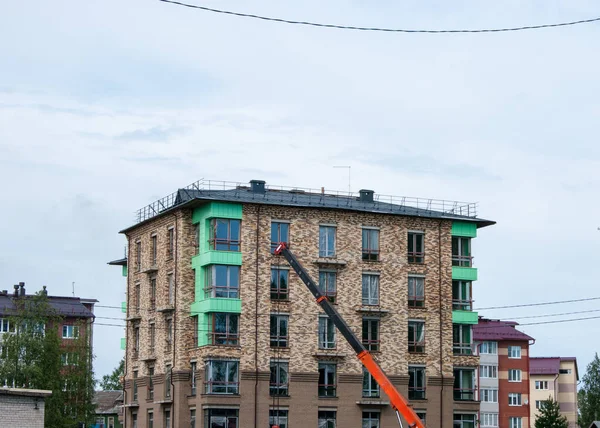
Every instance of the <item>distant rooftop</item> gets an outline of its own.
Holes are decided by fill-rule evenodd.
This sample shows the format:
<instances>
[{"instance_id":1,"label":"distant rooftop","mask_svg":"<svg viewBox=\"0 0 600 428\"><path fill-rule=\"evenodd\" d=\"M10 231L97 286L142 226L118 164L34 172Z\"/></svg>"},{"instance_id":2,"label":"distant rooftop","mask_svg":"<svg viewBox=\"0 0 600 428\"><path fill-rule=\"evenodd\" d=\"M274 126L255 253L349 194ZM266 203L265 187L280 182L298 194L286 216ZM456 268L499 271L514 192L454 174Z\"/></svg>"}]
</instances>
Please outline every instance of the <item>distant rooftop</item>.
<instances>
[{"instance_id":1,"label":"distant rooftop","mask_svg":"<svg viewBox=\"0 0 600 428\"><path fill-rule=\"evenodd\" d=\"M371 190L361 190L357 193L319 189L301 188L267 185L263 180L252 180L249 184L235 182L215 181L201 179L138 210L135 216L135 223L133 227L154 217L185 206L190 206L199 201L219 201L303 207L335 209L364 212L368 212L475 222L479 228L495 224L495 222L477 217L477 203L401 196L380 195Z\"/></svg>"},{"instance_id":2,"label":"distant rooftop","mask_svg":"<svg viewBox=\"0 0 600 428\"><path fill-rule=\"evenodd\" d=\"M499 341L503 340L512 341L530 341L534 340L532 337L516 329L518 322L510 321L492 320L483 318L479 318L478 324L473 326L473 339L477 341Z\"/></svg>"},{"instance_id":3,"label":"distant rooftop","mask_svg":"<svg viewBox=\"0 0 600 428\"><path fill-rule=\"evenodd\" d=\"M574 363L576 372L577 380L578 378L578 370L576 357L530 357L530 373L534 375L555 375L559 374L560 367L560 363L565 361Z\"/></svg>"},{"instance_id":4,"label":"distant rooftop","mask_svg":"<svg viewBox=\"0 0 600 428\"><path fill-rule=\"evenodd\" d=\"M93 402L96 406L95 414L116 414L120 413L120 409L123 401L123 391L95 391L94 394Z\"/></svg>"}]
</instances>

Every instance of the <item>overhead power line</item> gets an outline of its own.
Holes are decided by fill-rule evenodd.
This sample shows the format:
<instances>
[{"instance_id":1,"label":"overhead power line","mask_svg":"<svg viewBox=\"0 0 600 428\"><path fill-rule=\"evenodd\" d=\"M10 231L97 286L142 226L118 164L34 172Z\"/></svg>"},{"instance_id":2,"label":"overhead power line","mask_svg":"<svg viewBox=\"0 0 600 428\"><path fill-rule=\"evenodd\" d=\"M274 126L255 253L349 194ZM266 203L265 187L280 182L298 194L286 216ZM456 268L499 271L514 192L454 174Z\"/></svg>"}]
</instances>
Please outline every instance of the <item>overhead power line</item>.
<instances>
[{"instance_id":1,"label":"overhead power line","mask_svg":"<svg viewBox=\"0 0 600 428\"><path fill-rule=\"evenodd\" d=\"M512 305L499 306L491 307L479 308L475 308L476 311L487 310L503 309L512 308L526 307L541 306L559 304L571 303L587 301L600 300L600 297L591 297L589 298L585 298L569 300L555 301L551 302L535 303L524 304Z\"/></svg>"},{"instance_id":2,"label":"overhead power line","mask_svg":"<svg viewBox=\"0 0 600 428\"><path fill-rule=\"evenodd\" d=\"M455 33L486 33L509 32L559 27L571 26L600 21L600 17L582 20L558 23L513 27L500 28L478 29L406 29L356 26L351 26L319 23L307 21L301 21L270 17L259 15L218 9L170 0L158 0L162 2L215 13L262 20L288 24L300 25L336 29L361 31L382 32L407 33L427 33L432 34Z\"/></svg>"}]
</instances>

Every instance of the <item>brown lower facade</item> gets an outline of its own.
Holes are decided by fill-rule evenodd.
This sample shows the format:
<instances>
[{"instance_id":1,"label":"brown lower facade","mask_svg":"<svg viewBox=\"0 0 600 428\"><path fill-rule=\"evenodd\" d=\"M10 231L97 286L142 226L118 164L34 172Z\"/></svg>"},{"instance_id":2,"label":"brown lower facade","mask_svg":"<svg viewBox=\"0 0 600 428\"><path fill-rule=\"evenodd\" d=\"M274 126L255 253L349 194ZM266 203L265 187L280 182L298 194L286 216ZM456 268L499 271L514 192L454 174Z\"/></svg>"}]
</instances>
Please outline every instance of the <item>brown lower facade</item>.
<instances>
[{"instance_id":1,"label":"brown lower facade","mask_svg":"<svg viewBox=\"0 0 600 428\"><path fill-rule=\"evenodd\" d=\"M242 372L237 394L206 394L203 376L198 372L195 395L192 389L191 374L187 372L174 372L169 387L165 383L164 375L160 375L137 379L135 389L132 381L126 381L126 415L125 426L132 428L171 428L175 427L232 428L265 428L277 423L281 428L296 427L337 427L350 428L398 426L396 413L385 396L363 398L362 376L350 375L340 375L333 397L319 397L318 373L291 373L287 396L270 396L269 372ZM479 403L475 401L454 401L453 378L428 378L425 399L411 401L412 408L425 420L428 427L451 428L457 426L455 421L463 415L476 416L479 409ZM403 395L408 397L408 377L390 376L392 381ZM471 428L469 422L460 426ZM335 422L324 425L322 421Z\"/></svg>"}]
</instances>

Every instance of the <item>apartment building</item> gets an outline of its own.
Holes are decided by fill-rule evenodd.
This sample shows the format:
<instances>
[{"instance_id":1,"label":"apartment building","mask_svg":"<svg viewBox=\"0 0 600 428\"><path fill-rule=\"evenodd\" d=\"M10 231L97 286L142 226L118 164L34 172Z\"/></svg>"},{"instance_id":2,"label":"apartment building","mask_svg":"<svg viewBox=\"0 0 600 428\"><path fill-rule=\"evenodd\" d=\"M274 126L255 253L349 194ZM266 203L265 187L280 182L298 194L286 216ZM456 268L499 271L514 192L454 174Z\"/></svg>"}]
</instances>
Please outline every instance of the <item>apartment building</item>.
<instances>
[{"instance_id":1,"label":"apartment building","mask_svg":"<svg viewBox=\"0 0 600 428\"><path fill-rule=\"evenodd\" d=\"M248 185L204 181L188 186L138 211L137 223L123 230L128 240L127 279L127 313L125 395L125 427L186 427L223 428L279 426L335 428L392 426L398 423L388 401L313 299L309 291L281 257L272 254L277 243L285 241L392 380L430 427L475 428L479 408L475 378L480 359L474 354L472 328L479 320L472 308L472 283L478 278L470 246L479 229L495 223L477 217L474 204L381 196L362 189L357 195L266 186L264 181L253 180Z\"/></svg>"},{"instance_id":2,"label":"apartment building","mask_svg":"<svg viewBox=\"0 0 600 428\"><path fill-rule=\"evenodd\" d=\"M531 398L530 403L531 425L533 427L538 414L543 405L543 401L551 398L559 403L561 412L567 419L569 423L569 428L573 428L577 427L577 417L578 413L577 402L577 384L579 380L577 362L575 357L532 357L530 360L530 384Z\"/></svg>"},{"instance_id":3,"label":"apartment building","mask_svg":"<svg viewBox=\"0 0 600 428\"><path fill-rule=\"evenodd\" d=\"M533 338L517 330L518 323L511 321L504 321L479 318L479 322L474 328L473 332L475 347L480 358L479 373L477 387L481 403L480 414L481 427L520 428L530 428L529 409L530 396L529 379L529 346L535 342Z\"/></svg>"}]
</instances>

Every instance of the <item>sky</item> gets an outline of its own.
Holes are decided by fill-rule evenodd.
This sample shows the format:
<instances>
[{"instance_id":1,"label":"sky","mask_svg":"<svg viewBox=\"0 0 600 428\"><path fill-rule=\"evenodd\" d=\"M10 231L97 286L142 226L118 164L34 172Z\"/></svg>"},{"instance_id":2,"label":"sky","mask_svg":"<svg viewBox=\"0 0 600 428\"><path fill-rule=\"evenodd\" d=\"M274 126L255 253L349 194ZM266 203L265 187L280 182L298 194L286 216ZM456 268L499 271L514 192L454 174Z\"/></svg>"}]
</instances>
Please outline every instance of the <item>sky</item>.
<instances>
[{"instance_id":1,"label":"sky","mask_svg":"<svg viewBox=\"0 0 600 428\"><path fill-rule=\"evenodd\" d=\"M123 256L126 239L117 232L133 223L135 210L200 178L241 182L259 178L278 185L346 190L349 186L347 170L332 166L351 165L351 190L372 189L381 194L479 202L479 216L497 221L497 225L480 230L473 249L480 279L473 285L476 308L597 297L600 268L599 168L600 90L599 23L523 32L479 34L414 34L358 32L297 26L215 14L150 0L39 1L6 3L0 6L0 184L5 207L1 210L0 279L3 290L22 280L30 293L46 285L51 295L75 295L99 300L99 305L117 307L124 300L125 282L118 269L105 263ZM347 0L284 2L272 0L189 0L205 6L290 19L349 25L418 29L494 28L572 21L600 16L597 2L581 0L507 0L502 2L409 0L403 2ZM519 329L536 338L533 356L577 356L581 375L599 347L600 318L578 322L523 326ZM121 328L97 325L94 333L97 377L110 372L120 359ZM503 319L598 309L598 300L570 304L480 311L480 315ZM96 308L97 323L119 324L120 309ZM589 314L517 320L524 323L600 315Z\"/></svg>"}]
</instances>

